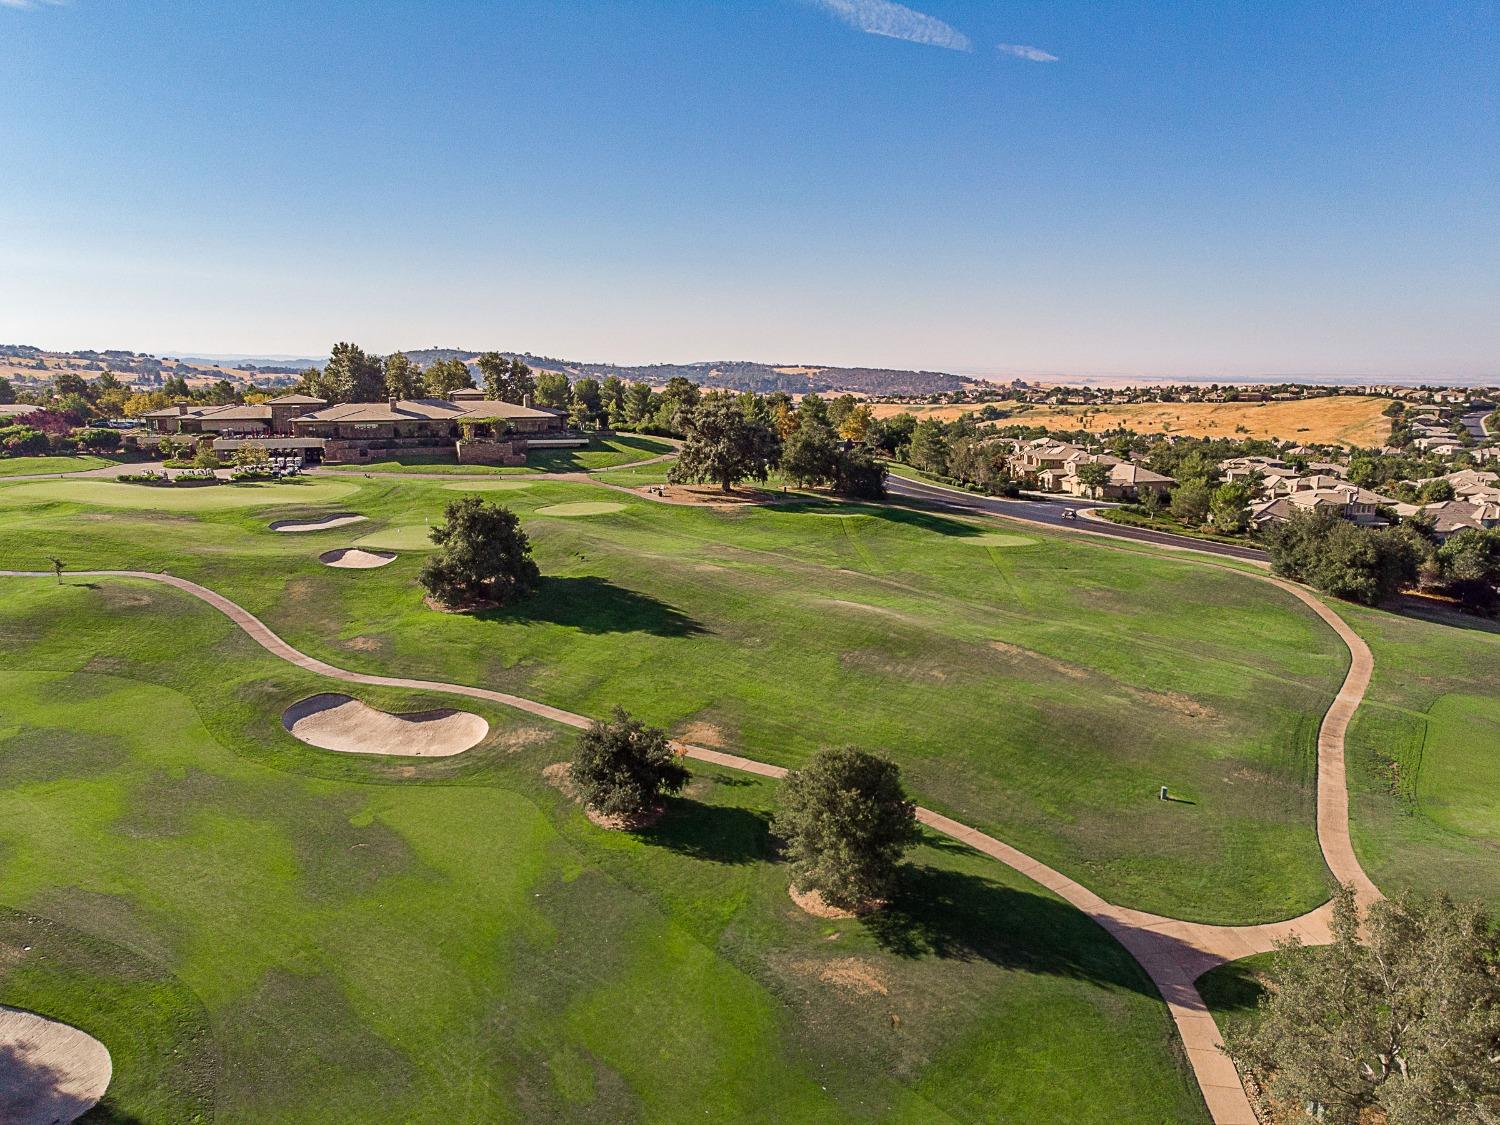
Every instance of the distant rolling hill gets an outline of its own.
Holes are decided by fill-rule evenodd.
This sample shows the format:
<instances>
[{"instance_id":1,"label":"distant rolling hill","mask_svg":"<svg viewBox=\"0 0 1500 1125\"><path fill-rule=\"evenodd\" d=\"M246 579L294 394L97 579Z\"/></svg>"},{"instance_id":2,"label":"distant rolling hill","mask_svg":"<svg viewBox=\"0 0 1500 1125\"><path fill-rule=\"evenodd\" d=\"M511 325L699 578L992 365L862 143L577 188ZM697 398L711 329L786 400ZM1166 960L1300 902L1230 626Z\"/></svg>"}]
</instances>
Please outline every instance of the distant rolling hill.
<instances>
[{"instance_id":1,"label":"distant rolling hill","mask_svg":"<svg viewBox=\"0 0 1500 1125\"><path fill-rule=\"evenodd\" d=\"M739 391L806 393L854 393L885 396L923 396L960 390L975 382L949 373L895 369L726 361L633 366L568 360L525 353L503 352L507 357L521 359L536 370L560 372L572 379L617 377L629 381L643 381L659 386L679 376L705 387ZM231 355L209 356L160 356L121 350L56 352L23 345L0 345L0 375L46 379L68 371L91 379L107 369L138 385L152 386L175 374L196 383L226 378L235 383L286 384L302 371L327 360L301 357ZM406 354L419 366L456 358L473 366L480 353L476 350L434 347L408 350Z\"/></svg>"},{"instance_id":2,"label":"distant rolling hill","mask_svg":"<svg viewBox=\"0 0 1500 1125\"><path fill-rule=\"evenodd\" d=\"M602 379L613 375L628 381L643 381L659 386L679 376L706 387L743 391L803 393L850 392L878 395L925 395L959 390L973 382L948 373L894 369L833 367L812 365L771 364L748 361L722 361L634 366L567 360L525 353L504 352L507 357L519 358L535 370L560 372L572 379L587 377ZM459 358L472 363L478 353L460 349L432 348L407 351L409 358L423 366L435 361Z\"/></svg>"}]
</instances>

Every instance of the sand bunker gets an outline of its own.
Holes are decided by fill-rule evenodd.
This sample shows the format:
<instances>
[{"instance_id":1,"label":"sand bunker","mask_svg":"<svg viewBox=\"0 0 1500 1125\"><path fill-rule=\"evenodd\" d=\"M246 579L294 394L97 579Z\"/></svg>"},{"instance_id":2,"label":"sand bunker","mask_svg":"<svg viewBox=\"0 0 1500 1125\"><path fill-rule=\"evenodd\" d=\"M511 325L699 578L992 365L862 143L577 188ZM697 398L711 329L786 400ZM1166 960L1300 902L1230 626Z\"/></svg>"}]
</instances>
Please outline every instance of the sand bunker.
<instances>
[{"instance_id":1,"label":"sand bunker","mask_svg":"<svg viewBox=\"0 0 1500 1125\"><path fill-rule=\"evenodd\" d=\"M405 714L388 714L342 694L324 693L296 702L283 713L283 727L297 739L315 747L346 753L430 757L452 756L473 748L489 734L488 721L475 714L447 709Z\"/></svg>"},{"instance_id":2,"label":"sand bunker","mask_svg":"<svg viewBox=\"0 0 1500 1125\"><path fill-rule=\"evenodd\" d=\"M587 516L613 513L623 510L625 505L611 502L573 502L551 505L537 509L537 514L551 516Z\"/></svg>"},{"instance_id":3,"label":"sand bunker","mask_svg":"<svg viewBox=\"0 0 1500 1125\"><path fill-rule=\"evenodd\" d=\"M65 1125L82 1116L102 1098L113 1074L109 1051L97 1040L76 1028L35 1014L0 1006L0 1120L10 1125Z\"/></svg>"},{"instance_id":4,"label":"sand bunker","mask_svg":"<svg viewBox=\"0 0 1500 1125\"><path fill-rule=\"evenodd\" d=\"M321 531L363 521L368 517L350 513L343 513L316 520L286 520L276 521L270 524L270 529L276 532L291 533Z\"/></svg>"},{"instance_id":5,"label":"sand bunker","mask_svg":"<svg viewBox=\"0 0 1500 1125\"><path fill-rule=\"evenodd\" d=\"M325 552L319 556L319 561L330 567L356 569L370 569L387 565L397 558L396 553L364 550L360 548L343 548Z\"/></svg>"}]
</instances>

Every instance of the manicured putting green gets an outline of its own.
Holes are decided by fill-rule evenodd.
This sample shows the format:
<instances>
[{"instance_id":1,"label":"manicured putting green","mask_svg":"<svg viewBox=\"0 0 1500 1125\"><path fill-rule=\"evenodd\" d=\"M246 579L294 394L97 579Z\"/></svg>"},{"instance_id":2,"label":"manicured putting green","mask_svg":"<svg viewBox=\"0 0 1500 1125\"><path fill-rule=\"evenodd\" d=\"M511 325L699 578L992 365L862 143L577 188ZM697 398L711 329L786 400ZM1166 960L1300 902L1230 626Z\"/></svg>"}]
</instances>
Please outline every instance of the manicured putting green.
<instances>
[{"instance_id":1,"label":"manicured putting green","mask_svg":"<svg viewBox=\"0 0 1500 1125\"><path fill-rule=\"evenodd\" d=\"M313 504L339 499L354 492L357 486L333 481L169 487L131 484L101 479L57 479L4 486L4 498L33 500L39 502L67 502L125 508L181 511L190 510L201 511L270 506L294 503Z\"/></svg>"},{"instance_id":2,"label":"manicured putting green","mask_svg":"<svg viewBox=\"0 0 1500 1125\"><path fill-rule=\"evenodd\" d=\"M611 502L572 502L545 506L536 510L538 515L570 517L608 514L624 510L625 505Z\"/></svg>"},{"instance_id":3,"label":"manicured putting green","mask_svg":"<svg viewBox=\"0 0 1500 1125\"><path fill-rule=\"evenodd\" d=\"M526 481L510 480L484 480L449 483L441 486L447 490L470 492L497 491L508 491L525 489L531 487L531 483Z\"/></svg>"},{"instance_id":4,"label":"manicured putting green","mask_svg":"<svg viewBox=\"0 0 1500 1125\"><path fill-rule=\"evenodd\" d=\"M390 550L414 550L431 549L434 545L430 537L430 525L398 525L373 532L357 540L356 546L367 548L376 548Z\"/></svg>"}]
</instances>

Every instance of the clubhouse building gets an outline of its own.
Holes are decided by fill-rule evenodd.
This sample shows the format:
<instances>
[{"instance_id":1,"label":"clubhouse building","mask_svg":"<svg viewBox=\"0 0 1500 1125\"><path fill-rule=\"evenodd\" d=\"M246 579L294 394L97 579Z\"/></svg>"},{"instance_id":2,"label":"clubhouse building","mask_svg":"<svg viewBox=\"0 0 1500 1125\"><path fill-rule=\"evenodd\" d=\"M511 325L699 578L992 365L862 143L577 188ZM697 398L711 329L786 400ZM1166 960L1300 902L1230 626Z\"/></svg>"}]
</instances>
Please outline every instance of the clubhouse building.
<instances>
[{"instance_id":1,"label":"clubhouse building","mask_svg":"<svg viewBox=\"0 0 1500 1125\"><path fill-rule=\"evenodd\" d=\"M410 456L453 456L464 463L524 465L528 449L581 447L589 443L586 436L568 431L562 412L488 399L476 388L455 391L449 398L389 399L383 402L327 404L326 400L299 394L284 395L256 405L198 406L179 404L145 414L145 420L156 435L211 435L216 453L230 453L246 445L261 446L272 454L313 462L356 463Z\"/></svg>"}]
</instances>

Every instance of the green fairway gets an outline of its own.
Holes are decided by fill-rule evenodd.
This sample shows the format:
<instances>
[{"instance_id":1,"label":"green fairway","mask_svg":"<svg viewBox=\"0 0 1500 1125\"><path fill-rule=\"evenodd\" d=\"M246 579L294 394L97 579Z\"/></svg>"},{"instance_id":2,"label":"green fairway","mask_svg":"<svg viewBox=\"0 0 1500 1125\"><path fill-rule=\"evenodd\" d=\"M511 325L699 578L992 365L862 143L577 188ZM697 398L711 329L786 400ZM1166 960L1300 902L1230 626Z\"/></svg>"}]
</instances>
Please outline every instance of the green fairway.
<instances>
[{"instance_id":1,"label":"green fairway","mask_svg":"<svg viewBox=\"0 0 1500 1125\"><path fill-rule=\"evenodd\" d=\"M922 801L1004 838L1122 904L1221 922L1261 921L1296 914L1324 900L1328 883L1313 833L1313 745L1319 719L1346 666L1346 650L1304 605L1262 583L1181 560L1026 529L1025 544L1000 529L903 509L822 504L727 511L647 503L584 485L541 481L504 499L521 514L545 577L540 593L512 609L456 617L427 610L414 580L422 558L415 553L351 580L293 537L267 532L265 511L113 512L61 501L39 505L28 485L0 486L0 567L36 569L57 552L75 569L132 567L193 577L241 603L303 650L347 667L490 686L593 716L620 704L685 738L793 766L821 746L851 743L895 756ZM339 480L338 507L381 522L359 545L417 551L451 493L440 482ZM607 503L621 510L582 518L553 518L543 508ZM1184 802L1158 802L1159 785L1168 783Z\"/></svg>"},{"instance_id":2,"label":"green fairway","mask_svg":"<svg viewBox=\"0 0 1500 1125\"><path fill-rule=\"evenodd\" d=\"M618 434L610 437L595 437L587 447L572 449L540 449L529 451L525 466L489 466L461 463L453 456L415 456L348 466L359 471L378 473L467 474L512 474L578 472L613 468L672 452L674 445L638 435Z\"/></svg>"},{"instance_id":3,"label":"green fairway","mask_svg":"<svg viewBox=\"0 0 1500 1125\"><path fill-rule=\"evenodd\" d=\"M207 511L234 508L265 507L280 504L318 504L350 495L355 491L355 485L334 480L252 483L188 486L152 486L97 479L86 478L15 483L6 487L5 500L14 503L65 502L113 507L174 511Z\"/></svg>"},{"instance_id":4,"label":"green fairway","mask_svg":"<svg viewBox=\"0 0 1500 1125\"><path fill-rule=\"evenodd\" d=\"M1500 908L1500 661L1500 635L1480 629L1425 621L1342 605L1339 609L1368 641L1375 658L1375 671L1366 701L1357 714L1348 737L1352 832L1362 862L1375 882L1387 892L1445 890L1457 897L1483 897L1492 908Z\"/></svg>"},{"instance_id":5,"label":"green fairway","mask_svg":"<svg viewBox=\"0 0 1500 1125\"><path fill-rule=\"evenodd\" d=\"M52 473L71 473L106 467L117 462L100 457L88 455L45 455L41 456L0 457L0 478L25 475Z\"/></svg>"},{"instance_id":6,"label":"green fairway","mask_svg":"<svg viewBox=\"0 0 1500 1125\"><path fill-rule=\"evenodd\" d=\"M116 1070L101 1120L261 1122L556 1121L946 1121L1193 1122L1207 1119L1175 1048L1164 1006L1128 955L1089 920L1007 869L948 842L928 841L889 911L861 922L818 922L790 906L766 829L772 783L704 768L659 826L635 836L602 832L539 778L542 766L567 757L572 734L521 715L464 701L492 723L477 749L450 759L369 759L314 750L280 729L281 708L331 683L270 657L215 611L171 588L125 580L6 580L0 609L0 897L0 999L70 1020L110 1046ZM392 712L453 703L451 698L360 687L360 698Z\"/></svg>"}]
</instances>

